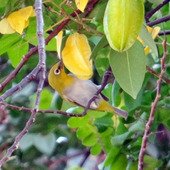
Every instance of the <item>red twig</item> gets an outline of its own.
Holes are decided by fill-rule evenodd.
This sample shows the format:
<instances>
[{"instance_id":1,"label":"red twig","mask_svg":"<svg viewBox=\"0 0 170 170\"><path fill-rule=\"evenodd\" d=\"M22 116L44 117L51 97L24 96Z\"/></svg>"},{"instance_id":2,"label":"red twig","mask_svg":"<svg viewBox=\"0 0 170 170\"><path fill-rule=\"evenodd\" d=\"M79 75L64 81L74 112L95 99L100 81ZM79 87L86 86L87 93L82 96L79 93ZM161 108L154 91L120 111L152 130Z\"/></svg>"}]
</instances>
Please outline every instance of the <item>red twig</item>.
<instances>
[{"instance_id":1,"label":"red twig","mask_svg":"<svg viewBox=\"0 0 170 170\"><path fill-rule=\"evenodd\" d=\"M156 72L147 66L146 67L147 71L154 75L158 77L160 77L160 74ZM170 84L170 80L167 78L163 76L162 79L165 83Z\"/></svg>"},{"instance_id":2,"label":"red twig","mask_svg":"<svg viewBox=\"0 0 170 170\"><path fill-rule=\"evenodd\" d=\"M159 76L159 78L157 82L157 92L156 97L153 103L152 102L152 106L149 119L147 123L146 122L145 130L143 138L142 144L139 155L138 168L138 170L143 170L144 164L144 156L146 149L147 142L149 135L151 126L154 119L154 115L156 108L156 106L161 96L160 89L161 91L161 82L166 69L165 66L165 62L167 55L166 44L166 40L164 40L163 43L164 52L163 56L161 60L161 72Z\"/></svg>"}]
</instances>

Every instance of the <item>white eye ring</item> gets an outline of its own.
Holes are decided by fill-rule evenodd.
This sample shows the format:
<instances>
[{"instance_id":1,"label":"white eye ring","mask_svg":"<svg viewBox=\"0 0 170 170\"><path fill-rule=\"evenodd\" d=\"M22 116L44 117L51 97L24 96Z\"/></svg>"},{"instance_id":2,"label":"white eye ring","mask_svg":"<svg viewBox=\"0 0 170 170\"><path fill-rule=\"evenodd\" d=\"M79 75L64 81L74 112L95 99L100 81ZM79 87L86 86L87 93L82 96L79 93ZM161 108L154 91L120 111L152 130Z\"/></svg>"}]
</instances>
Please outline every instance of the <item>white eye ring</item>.
<instances>
[{"instance_id":1,"label":"white eye ring","mask_svg":"<svg viewBox=\"0 0 170 170\"><path fill-rule=\"evenodd\" d=\"M58 68L54 70L54 74L57 75L61 74L60 73L60 68L59 70Z\"/></svg>"}]
</instances>

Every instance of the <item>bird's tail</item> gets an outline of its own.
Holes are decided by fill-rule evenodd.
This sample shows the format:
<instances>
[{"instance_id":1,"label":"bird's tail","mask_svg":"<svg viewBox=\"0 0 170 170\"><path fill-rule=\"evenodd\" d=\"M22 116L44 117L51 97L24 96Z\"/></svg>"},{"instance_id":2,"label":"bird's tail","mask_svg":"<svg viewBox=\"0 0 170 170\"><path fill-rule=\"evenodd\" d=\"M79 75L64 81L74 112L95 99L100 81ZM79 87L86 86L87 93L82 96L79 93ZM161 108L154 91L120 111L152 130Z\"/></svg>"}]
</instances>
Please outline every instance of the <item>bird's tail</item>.
<instances>
[{"instance_id":1,"label":"bird's tail","mask_svg":"<svg viewBox=\"0 0 170 170\"><path fill-rule=\"evenodd\" d=\"M117 108L113 106L112 106L114 109L115 114L116 114L126 119L127 119L128 115L128 112L124 110Z\"/></svg>"},{"instance_id":2,"label":"bird's tail","mask_svg":"<svg viewBox=\"0 0 170 170\"><path fill-rule=\"evenodd\" d=\"M126 119L127 119L128 115L127 111L125 111L121 109L115 107L111 105L107 102L105 100L101 100L99 106L96 110L104 111L114 113Z\"/></svg>"}]
</instances>

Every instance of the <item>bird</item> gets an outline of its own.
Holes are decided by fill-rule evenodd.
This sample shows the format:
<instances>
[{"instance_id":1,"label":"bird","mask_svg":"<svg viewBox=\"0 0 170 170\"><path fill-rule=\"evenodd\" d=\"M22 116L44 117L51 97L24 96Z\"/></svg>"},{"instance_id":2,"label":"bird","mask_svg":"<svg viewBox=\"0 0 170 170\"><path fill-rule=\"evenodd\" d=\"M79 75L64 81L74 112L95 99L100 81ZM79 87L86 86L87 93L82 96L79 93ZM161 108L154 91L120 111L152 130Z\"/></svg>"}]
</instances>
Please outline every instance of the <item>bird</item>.
<instances>
[{"instance_id":1,"label":"bird","mask_svg":"<svg viewBox=\"0 0 170 170\"><path fill-rule=\"evenodd\" d=\"M54 65L50 70L48 76L48 80L49 84L52 88L58 92L62 99L63 99L73 104L84 108L87 107L89 100L91 100L96 94L99 89L99 87L90 80L82 80L78 78L73 74L69 73L69 74L66 73L62 61L60 61ZM100 94L95 97L94 101L91 102L89 109L94 110L107 112L114 113L126 119L128 115L127 111L117 108L113 106L107 101L106 101L104 97L101 96L104 96Z\"/></svg>"}]
</instances>

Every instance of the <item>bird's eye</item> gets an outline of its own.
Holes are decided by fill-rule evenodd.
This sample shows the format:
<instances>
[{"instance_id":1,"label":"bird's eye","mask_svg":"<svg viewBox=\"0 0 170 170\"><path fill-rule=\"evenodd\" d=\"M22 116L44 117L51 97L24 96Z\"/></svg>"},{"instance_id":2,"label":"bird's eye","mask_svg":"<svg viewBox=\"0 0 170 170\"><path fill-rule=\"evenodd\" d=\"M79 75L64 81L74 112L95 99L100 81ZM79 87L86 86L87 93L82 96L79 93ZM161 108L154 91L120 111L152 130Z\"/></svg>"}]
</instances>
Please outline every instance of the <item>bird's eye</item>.
<instances>
[{"instance_id":1,"label":"bird's eye","mask_svg":"<svg viewBox=\"0 0 170 170\"><path fill-rule=\"evenodd\" d=\"M54 74L57 75L61 74L60 73L60 68L59 70L58 68L54 70Z\"/></svg>"}]
</instances>

